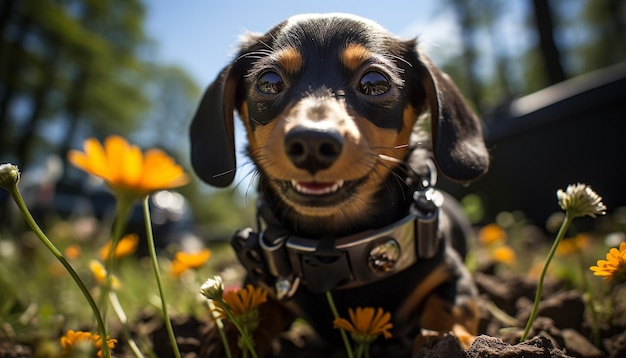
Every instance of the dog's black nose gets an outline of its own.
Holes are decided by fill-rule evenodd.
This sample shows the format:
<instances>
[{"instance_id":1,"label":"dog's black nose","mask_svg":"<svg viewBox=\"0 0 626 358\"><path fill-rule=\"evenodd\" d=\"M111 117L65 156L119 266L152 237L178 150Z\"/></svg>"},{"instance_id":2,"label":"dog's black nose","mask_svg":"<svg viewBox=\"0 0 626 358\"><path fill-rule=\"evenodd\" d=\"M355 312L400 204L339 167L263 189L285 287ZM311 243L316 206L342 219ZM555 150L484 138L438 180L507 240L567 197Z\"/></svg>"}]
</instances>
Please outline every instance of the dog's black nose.
<instances>
[{"instance_id":1,"label":"dog's black nose","mask_svg":"<svg viewBox=\"0 0 626 358\"><path fill-rule=\"evenodd\" d=\"M285 137L285 146L286 154L295 166L313 173L331 166L341 153L343 145L343 139L340 133L333 131L324 130L301 127L297 127L290 130Z\"/></svg>"}]
</instances>

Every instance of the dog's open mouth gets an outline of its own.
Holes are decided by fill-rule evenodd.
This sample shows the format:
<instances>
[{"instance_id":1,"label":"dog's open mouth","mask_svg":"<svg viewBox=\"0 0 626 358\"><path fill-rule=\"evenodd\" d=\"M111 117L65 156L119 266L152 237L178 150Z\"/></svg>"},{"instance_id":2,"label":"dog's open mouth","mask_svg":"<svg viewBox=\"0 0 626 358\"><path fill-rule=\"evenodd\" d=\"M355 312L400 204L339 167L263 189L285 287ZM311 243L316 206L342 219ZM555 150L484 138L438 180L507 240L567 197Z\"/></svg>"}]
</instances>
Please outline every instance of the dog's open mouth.
<instances>
[{"instance_id":1,"label":"dog's open mouth","mask_svg":"<svg viewBox=\"0 0 626 358\"><path fill-rule=\"evenodd\" d=\"M341 180L325 182L311 181L305 181L291 180L289 181L283 181L280 186L283 187L281 191L284 197L290 201L296 204L312 207L321 207L337 205L338 203L345 200L354 194L360 180L355 180L347 181Z\"/></svg>"},{"instance_id":2,"label":"dog's open mouth","mask_svg":"<svg viewBox=\"0 0 626 358\"><path fill-rule=\"evenodd\" d=\"M316 196L327 195L335 193L343 187L345 182L341 180L333 182L305 182L293 180L292 179L291 184L292 188L299 194Z\"/></svg>"}]
</instances>

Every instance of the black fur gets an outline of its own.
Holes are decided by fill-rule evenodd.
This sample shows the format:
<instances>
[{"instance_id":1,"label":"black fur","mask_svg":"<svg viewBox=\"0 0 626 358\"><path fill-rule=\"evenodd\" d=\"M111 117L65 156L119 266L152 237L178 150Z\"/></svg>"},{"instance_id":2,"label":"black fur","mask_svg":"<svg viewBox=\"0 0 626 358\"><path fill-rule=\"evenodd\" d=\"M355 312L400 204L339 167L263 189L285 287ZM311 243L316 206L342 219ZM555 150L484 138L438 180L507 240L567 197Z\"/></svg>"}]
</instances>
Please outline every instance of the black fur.
<instances>
[{"instance_id":1,"label":"black fur","mask_svg":"<svg viewBox=\"0 0 626 358\"><path fill-rule=\"evenodd\" d=\"M224 187L232 183L237 165L234 154L233 113L238 110L253 138L280 121L301 120L308 116L330 117L336 128L302 125L303 135L292 130L285 135L298 137L296 146L285 144L283 150L291 151L279 159L278 153L268 151L270 142L251 145L249 150L259 175L259 192L277 221L289 232L308 237L335 237L386 226L405 216L423 173L425 158L432 156L440 172L455 181L470 182L488 171L489 157L483 141L480 123L448 76L437 69L419 49L415 40L400 40L372 22L356 17L333 14L294 17L278 25L265 34L249 36L230 65L224 68L207 90L192 122L190 132L192 165L199 177L210 185ZM470 231L452 198L447 198L440 219L440 234L444 239L436 255L388 279L360 287L332 292L342 313L349 307L374 306L395 313L402 308L411 315L404 317L394 316L394 338L387 345L408 354L411 349L411 341L419 331L424 302L406 302L431 275L440 275L437 287L427 294L436 294L454 306L475 295L475 289L462 263L465 247L465 237ZM332 116L348 116L350 121L368 121L359 125L384 137L390 131L398 134L407 131L407 109L415 110L410 125L418 129L418 116L425 112L430 114L432 143L414 134L408 142L385 148L370 148L375 155L357 159L363 167L371 160L380 165L361 177L344 179L341 175L352 170L349 163L337 168L347 136L338 135L344 122ZM307 318L320 333L331 341L337 338L325 297L310 292L303 286L289 305L291 313ZM293 188L290 180L309 176L313 184L327 172L343 187L331 195L304 195ZM364 95L358 89L365 74L371 71L382 74L389 88L378 95ZM339 60L349 44L357 44L368 50L366 59L354 69ZM301 61L294 61L295 70L283 69L275 54L287 48L296 50ZM307 212L309 206L321 211L346 204L348 210L327 216ZM277 178L278 169L267 170L270 165L287 167L298 174L299 178ZM272 73L264 84L277 93L259 91L259 81L266 73ZM394 161L377 162L384 156L392 156L400 150L406 150L406 155ZM308 150L319 150L319 158L299 158ZM368 184L376 188L367 197L362 192ZM474 327L468 327L469 333L476 334Z\"/></svg>"}]
</instances>

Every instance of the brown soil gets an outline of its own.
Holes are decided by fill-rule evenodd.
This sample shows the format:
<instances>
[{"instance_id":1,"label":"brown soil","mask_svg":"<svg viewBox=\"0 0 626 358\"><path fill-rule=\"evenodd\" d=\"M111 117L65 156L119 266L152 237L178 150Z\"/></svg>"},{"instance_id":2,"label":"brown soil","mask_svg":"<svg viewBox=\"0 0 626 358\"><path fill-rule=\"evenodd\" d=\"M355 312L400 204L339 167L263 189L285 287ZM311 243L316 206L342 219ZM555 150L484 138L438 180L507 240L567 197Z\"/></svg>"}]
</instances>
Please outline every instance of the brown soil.
<instances>
[{"instance_id":1,"label":"brown soil","mask_svg":"<svg viewBox=\"0 0 626 358\"><path fill-rule=\"evenodd\" d=\"M433 358L438 357L452 358L527 357L626 357L626 323L623 312L616 314L612 324L599 327L599 340L597 345L593 345L591 326L586 313L582 293L576 290L563 290L557 282L546 281L543 292L545 297L540 306L538 316L530 332L529 339L522 343L518 343L531 309L536 287L536 280L515 274L497 276L490 273L475 273L475 279L482 297L481 319L481 333L468 350L461 349L457 338L451 335L445 335L430 339L418 352L417 357ZM340 358L345 356L343 349L332 349L323 344L307 326L295 324L292 329L274 342L274 352L271 358L312 357ZM181 335L180 348L186 353L185 357L201 357L197 352L202 352L203 338L212 323L188 319L175 322L177 331ZM154 331L155 349L160 357L171 357L164 329ZM384 357L394 356L388 354Z\"/></svg>"},{"instance_id":2,"label":"brown soil","mask_svg":"<svg viewBox=\"0 0 626 358\"><path fill-rule=\"evenodd\" d=\"M544 289L545 298L541 303L538 316L526 341L519 343L523 328L529 314L535 292L535 282L520 275L495 275L484 273L475 273L475 279L482 296L482 308L481 333L468 350L461 349L456 337L449 335L433 337L418 352L417 357L433 358L438 357L454 358L499 357L626 357L626 321L622 306L617 308L612 324L599 326L599 340L595 346L592 342L592 331L581 292L574 290L562 290L556 282L546 282ZM272 358L311 357L339 358L344 356L343 350L330 348L322 343L306 325L296 325L274 342ZM185 358L202 357L203 348L208 344L206 337L213 323L206 319L198 320L192 317L178 317L173 319L174 329L178 337L179 347ZM164 327L157 318L150 314L138 319L133 326L135 333L149 337L157 357L162 358L173 357ZM0 357L32 357L33 353L29 347L12 343L0 340ZM115 357L131 357L122 340L116 349ZM616 294L626 294L625 290Z\"/></svg>"}]
</instances>

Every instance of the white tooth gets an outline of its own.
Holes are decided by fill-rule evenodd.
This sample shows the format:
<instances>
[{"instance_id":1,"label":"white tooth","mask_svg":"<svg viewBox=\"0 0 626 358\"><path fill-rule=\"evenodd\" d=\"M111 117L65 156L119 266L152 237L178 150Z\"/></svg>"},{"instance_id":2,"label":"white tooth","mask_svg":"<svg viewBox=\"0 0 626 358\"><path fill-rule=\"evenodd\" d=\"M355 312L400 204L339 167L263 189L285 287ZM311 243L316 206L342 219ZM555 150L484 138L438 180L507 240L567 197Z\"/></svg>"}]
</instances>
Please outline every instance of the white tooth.
<instances>
[{"instance_id":1,"label":"white tooth","mask_svg":"<svg viewBox=\"0 0 626 358\"><path fill-rule=\"evenodd\" d=\"M300 184L295 180L291 181L292 186L296 191L304 194L317 195L321 195L335 192L344 185L344 181L342 180L336 182L331 186L318 190L309 188Z\"/></svg>"}]
</instances>

